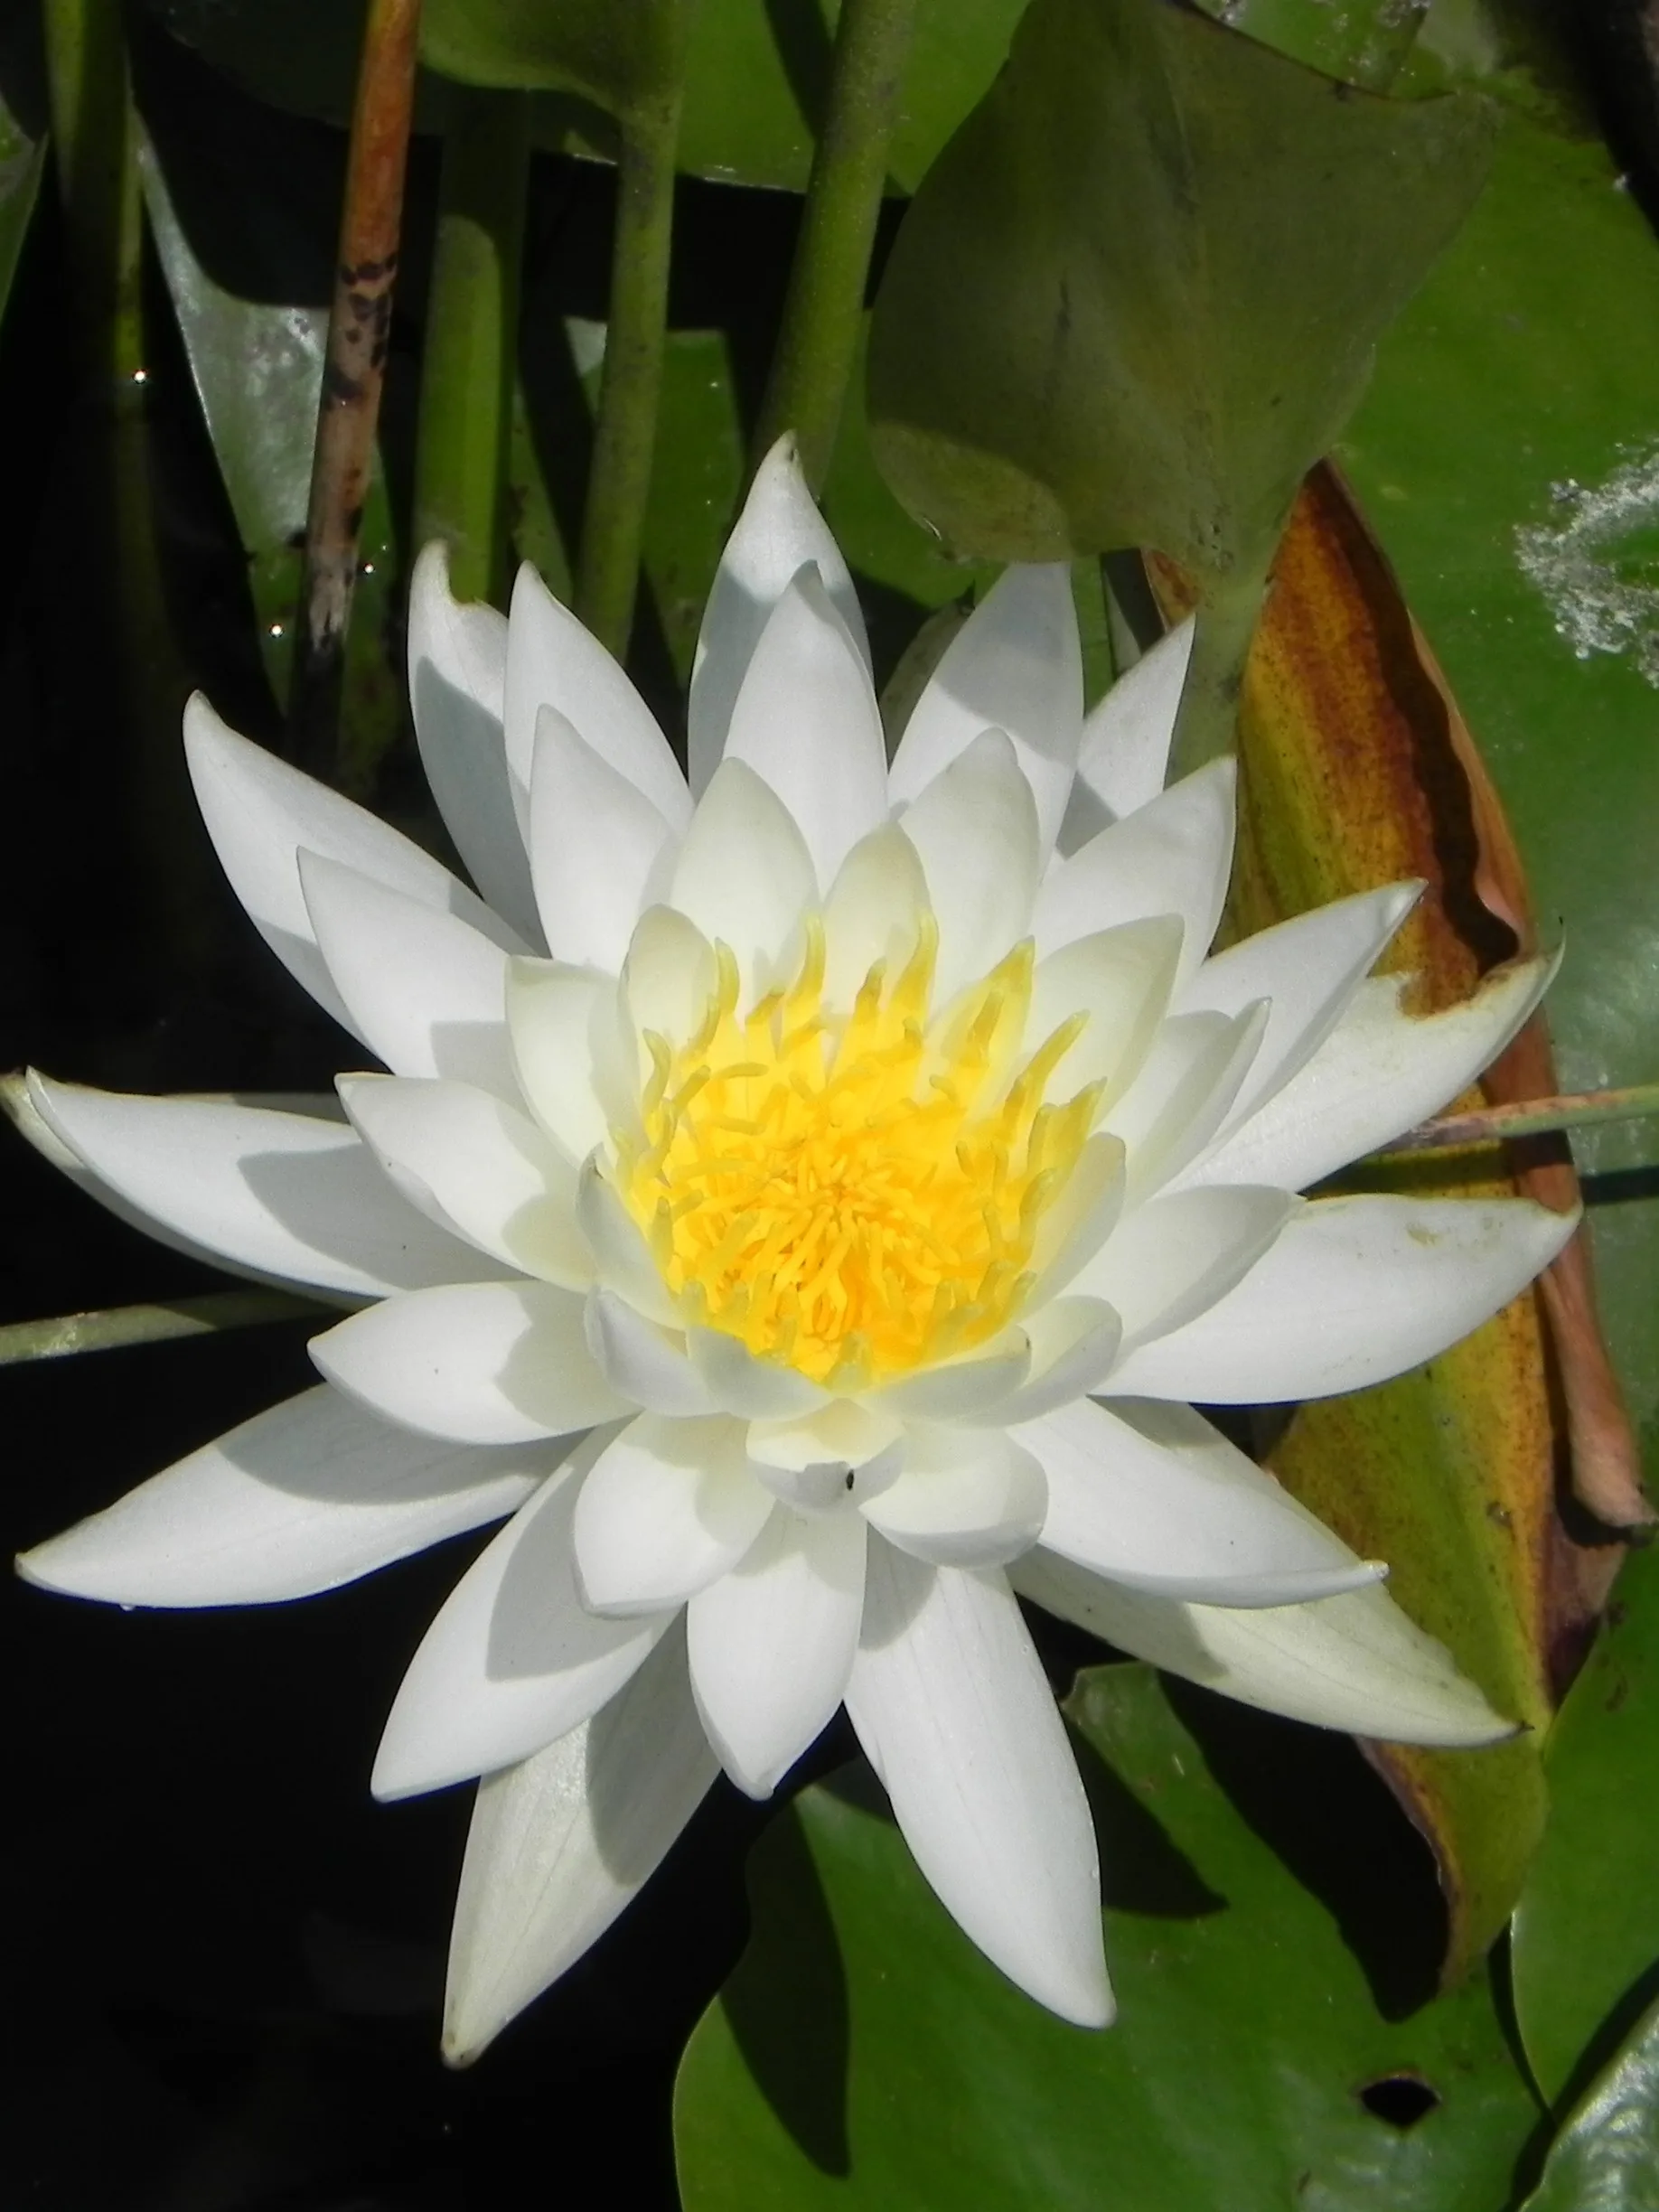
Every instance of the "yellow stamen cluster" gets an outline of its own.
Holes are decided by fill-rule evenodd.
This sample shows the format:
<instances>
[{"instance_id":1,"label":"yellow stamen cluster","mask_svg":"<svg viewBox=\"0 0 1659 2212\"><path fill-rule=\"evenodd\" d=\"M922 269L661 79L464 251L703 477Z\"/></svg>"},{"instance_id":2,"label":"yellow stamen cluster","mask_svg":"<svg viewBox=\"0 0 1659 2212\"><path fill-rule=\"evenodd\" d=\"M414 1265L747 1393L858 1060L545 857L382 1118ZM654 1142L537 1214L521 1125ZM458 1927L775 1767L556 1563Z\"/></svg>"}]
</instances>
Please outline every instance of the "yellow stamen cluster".
<instances>
[{"instance_id":1,"label":"yellow stamen cluster","mask_svg":"<svg viewBox=\"0 0 1659 2212\"><path fill-rule=\"evenodd\" d=\"M848 1015L825 1009L823 931L812 924L798 977L739 1017L736 963L718 947L718 982L698 1032L678 1048L648 1033L651 1068L642 1102L642 1136L617 1139L617 1186L688 1319L736 1336L754 1353L840 1389L858 1389L965 1351L992 1337L1016 1316L1028 1290L1037 1226L1075 1167L1099 1104L1095 1086L1060 1106L1044 1102L1044 1086L1083 1025L1077 1015L1018 1063L1031 990L1032 947L1024 943L958 1003L944 1036L926 1035L937 938L929 917L912 958L890 984L882 963L872 967Z\"/></svg>"}]
</instances>

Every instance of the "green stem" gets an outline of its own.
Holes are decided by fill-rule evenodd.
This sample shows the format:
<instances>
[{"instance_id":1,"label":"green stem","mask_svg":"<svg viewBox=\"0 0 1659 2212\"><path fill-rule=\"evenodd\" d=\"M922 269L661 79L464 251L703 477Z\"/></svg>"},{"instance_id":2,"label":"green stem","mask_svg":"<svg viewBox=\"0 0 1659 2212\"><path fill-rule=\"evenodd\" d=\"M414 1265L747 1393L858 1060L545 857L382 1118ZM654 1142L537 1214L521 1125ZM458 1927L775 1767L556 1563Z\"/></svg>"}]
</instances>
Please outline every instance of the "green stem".
<instances>
[{"instance_id":1,"label":"green stem","mask_svg":"<svg viewBox=\"0 0 1659 2212\"><path fill-rule=\"evenodd\" d=\"M620 659L627 651L641 562L665 351L676 156L683 82L687 9L681 6L675 18L678 52L665 73L671 88L623 117L607 336L578 561L576 611L586 626Z\"/></svg>"},{"instance_id":2,"label":"green stem","mask_svg":"<svg viewBox=\"0 0 1659 2212\"><path fill-rule=\"evenodd\" d=\"M505 490L530 139L528 96L454 87L455 119L445 144L420 393L414 489L414 535L417 548L440 537L449 545L452 589L463 599L501 598L506 581Z\"/></svg>"},{"instance_id":3,"label":"green stem","mask_svg":"<svg viewBox=\"0 0 1659 2212\"><path fill-rule=\"evenodd\" d=\"M88 372L103 385L98 396L117 410L142 411L145 358L140 302L142 202L136 159L136 120L131 105L121 11L105 0L44 0L43 19L54 157L65 218L79 338Z\"/></svg>"},{"instance_id":4,"label":"green stem","mask_svg":"<svg viewBox=\"0 0 1659 2212\"><path fill-rule=\"evenodd\" d=\"M0 1326L0 1365L57 1358L298 1318L325 1317L331 1310L305 1298L273 1290L249 1290L208 1294L165 1302L80 1313Z\"/></svg>"},{"instance_id":5,"label":"green stem","mask_svg":"<svg viewBox=\"0 0 1659 2212\"><path fill-rule=\"evenodd\" d=\"M816 492L828 472L860 333L868 267L886 173L886 152L914 22L915 0L843 0L827 108L820 127L776 348L756 433L754 460L756 464L784 432L794 432L806 480Z\"/></svg>"},{"instance_id":6,"label":"green stem","mask_svg":"<svg viewBox=\"0 0 1659 2212\"><path fill-rule=\"evenodd\" d=\"M1260 562L1246 563L1225 574L1201 578L1192 658L1176 722L1169 773L1173 781L1237 748L1237 719L1245 661L1265 598L1271 546Z\"/></svg>"},{"instance_id":7,"label":"green stem","mask_svg":"<svg viewBox=\"0 0 1659 2212\"><path fill-rule=\"evenodd\" d=\"M1489 1107L1434 1119L1394 1141L1380 1158L1433 1149L1460 1148L1482 1143L1551 1133L1593 1124L1616 1122L1659 1115L1659 1083Z\"/></svg>"}]
</instances>

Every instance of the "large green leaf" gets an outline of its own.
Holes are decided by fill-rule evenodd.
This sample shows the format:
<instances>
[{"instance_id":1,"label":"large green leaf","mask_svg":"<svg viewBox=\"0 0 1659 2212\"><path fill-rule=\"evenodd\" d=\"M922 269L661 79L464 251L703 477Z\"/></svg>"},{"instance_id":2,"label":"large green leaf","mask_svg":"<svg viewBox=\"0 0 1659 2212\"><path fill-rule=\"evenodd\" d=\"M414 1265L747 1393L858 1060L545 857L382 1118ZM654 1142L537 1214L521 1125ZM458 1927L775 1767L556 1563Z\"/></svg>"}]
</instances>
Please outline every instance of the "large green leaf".
<instances>
[{"instance_id":1,"label":"large green leaf","mask_svg":"<svg viewBox=\"0 0 1659 2212\"><path fill-rule=\"evenodd\" d=\"M1620 1582L1616 1612L1564 1704L1550 1738L1547 1760L1552 1809L1545 1838L1515 1917L1513 1956L1514 2002L1527 2057L1542 2090L1554 2102L1599 2058L1640 2007L1659 1992L1659 1880L1655 1880L1655 1839L1659 1837L1659 1555L1634 1558Z\"/></svg>"},{"instance_id":2,"label":"large green leaf","mask_svg":"<svg viewBox=\"0 0 1659 2212\"><path fill-rule=\"evenodd\" d=\"M693 18L679 161L684 171L716 180L801 191L810 173L816 120L828 80L837 0L700 0ZM588 5L529 5L522 0L428 0L423 44L429 68L473 83L538 89L533 133L540 145L609 156L615 142L607 117L637 78L614 34L631 11L609 0ZM279 106L342 124L349 114L364 0L148 0L171 32L237 81ZM997 72L1026 0L922 0L889 155L893 183L911 191ZM448 120L447 84L430 72L421 85L417 127L440 131ZM552 89L583 86L587 98Z\"/></svg>"},{"instance_id":3,"label":"large green leaf","mask_svg":"<svg viewBox=\"0 0 1659 2212\"><path fill-rule=\"evenodd\" d=\"M1326 448L1359 398L1377 336L1467 211L1486 164L1489 117L1472 95L1396 104L1354 92L1165 0L1033 0L1003 74L918 191L897 239L876 312L870 382L877 458L904 503L960 548L998 558L1054 558L1138 544L1156 547L1206 578L1264 566L1306 468Z\"/></svg>"},{"instance_id":4,"label":"large green leaf","mask_svg":"<svg viewBox=\"0 0 1659 2212\"><path fill-rule=\"evenodd\" d=\"M1487 192L1466 230L1382 347L1371 393L1338 452L1392 557L1502 792L1531 876L1536 912L1566 940L1567 960L1549 1004L1562 1080L1570 1089L1650 1079L1659 1068L1659 1020L1652 984L1659 904L1650 827L1659 820L1659 697L1640 662L1659 639L1649 505L1631 496L1622 472L1653 455L1659 434L1651 364L1659 357L1659 253L1601 145L1570 142L1518 117L1506 125ZM1580 1134L1609 1338L1654 1467L1659 1439L1659 1223L1652 1124L1632 1123ZM1580 531L1582 561L1551 559L1549 544L1583 517L1585 497L1600 501L1602 529ZM1600 633L1615 651L1589 644L1581 627L1613 603L1631 614Z\"/></svg>"},{"instance_id":5,"label":"large green leaf","mask_svg":"<svg viewBox=\"0 0 1659 2212\"><path fill-rule=\"evenodd\" d=\"M1551 2150L1540 2185L1527 2199L1523 2212L1659 2212L1659 2006L1651 2006L1622 2049L1586 2095Z\"/></svg>"},{"instance_id":6,"label":"large green leaf","mask_svg":"<svg viewBox=\"0 0 1659 2212\"><path fill-rule=\"evenodd\" d=\"M1336 1807L1354 1757L1346 1745L1184 1697L1199 1733L1184 1724L1149 1669L1121 1665L1083 1675L1071 1703L1095 1798L1109 1895L1108 1946L1122 2010L1117 2027L1095 2035L1064 2026L1014 1990L970 1945L930 1895L888 1820L849 1796L815 1788L768 1834L751 1866L755 1934L738 1973L696 2031L680 2072L676 2116L682 2190L689 2212L864 2205L880 2211L1186 2212L1211 2205L1233 2212L1496 2207L1536 2111L1507 2057L1485 1982L1476 1982L1402 2020L1383 2019L1325 1897L1305 1889L1258 1831L1283 1822L1270 1797L1295 1774L1323 1809L1325 1858L1354 1865ZM1387 1904L1398 1871L1361 1815L1373 1856L1338 1909L1345 1921ZM1219 1767L1252 1776L1260 1793L1247 1822L1214 1778ZM1389 1817L1380 1794L1366 1810L1386 1830Z\"/></svg>"}]
</instances>

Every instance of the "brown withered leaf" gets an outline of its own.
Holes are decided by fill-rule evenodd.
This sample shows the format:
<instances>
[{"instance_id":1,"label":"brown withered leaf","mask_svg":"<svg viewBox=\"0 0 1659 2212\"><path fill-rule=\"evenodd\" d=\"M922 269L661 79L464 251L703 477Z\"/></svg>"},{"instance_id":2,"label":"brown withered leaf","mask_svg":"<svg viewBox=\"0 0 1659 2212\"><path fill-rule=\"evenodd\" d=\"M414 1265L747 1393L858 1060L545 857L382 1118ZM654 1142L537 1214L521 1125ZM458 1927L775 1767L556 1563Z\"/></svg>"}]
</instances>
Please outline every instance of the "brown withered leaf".
<instances>
[{"instance_id":1,"label":"brown withered leaf","mask_svg":"<svg viewBox=\"0 0 1659 2212\"><path fill-rule=\"evenodd\" d=\"M1602 1603L1623 1547L1567 1499L1573 1483L1601 1522L1622 1526L1650 1517L1636 1483L1634 1445L1597 1325L1588 1253L1580 1235L1550 1278L1436 1361L1379 1389L1299 1409L1269 1457L1275 1473L1363 1554L1389 1559L1393 1593L1527 1732L1491 1751L1457 1754L1376 1745L1371 1752L1434 1850L1451 1917L1446 1970L1453 1977L1489 1946L1512 1908L1545 1817L1540 1737ZM1240 833L1229 923L1242 934L1332 899L1414 875L1429 886L1382 965L1413 978L1407 1004L1425 1014L1466 998L1495 966L1534 948L1523 870L1497 796L1383 555L1336 471L1323 464L1308 477L1276 558L1269 599L1244 673L1239 712ZM1423 1157L1364 1176L1383 1188L1479 1195L1523 1191L1558 1209L1577 1204L1577 1181L1563 1141ZM1545 1095L1556 1088L1546 1029L1537 1017L1467 1103ZM1148 572L1167 616L1191 605L1191 585L1170 563L1150 556Z\"/></svg>"}]
</instances>

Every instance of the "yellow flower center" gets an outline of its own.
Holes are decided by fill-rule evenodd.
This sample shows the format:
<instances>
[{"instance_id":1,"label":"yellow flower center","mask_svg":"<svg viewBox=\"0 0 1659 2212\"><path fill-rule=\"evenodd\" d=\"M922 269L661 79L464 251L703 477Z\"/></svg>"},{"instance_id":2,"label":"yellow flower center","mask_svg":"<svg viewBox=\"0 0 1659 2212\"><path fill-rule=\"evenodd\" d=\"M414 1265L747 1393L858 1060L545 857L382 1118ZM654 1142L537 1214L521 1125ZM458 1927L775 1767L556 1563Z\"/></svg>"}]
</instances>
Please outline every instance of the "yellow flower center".
<instances>
[{"instance_id":1,"label":"yellow flower center","mask_svg":"<svg viewBox=\"0 0 1659 2212\"><path fill-rule=\"evenodd\" d=\"M1015 1317L1029 1289L1039 1223L1075 1167L1097 1111L1098 1085L1057 1106L1044 1101L1044 1087L1086 1018L1066 1021L1019 1064L1034 957L1028 942L959 998L942 1035L926 1035L937 940L930 915L914 952L895 980L872 967L848 1015L825 1009L822 925L811 923L799 976L739 1017L736 961L719 945L717 984L700 1029L679 1049L648 1032L652 1069L642 1102L642 1136L617 1139L616 1185L688 1319L736 1336L754 1353L844 1391L865 1387L981 1345Z\"/></svg>"}]
</instances>

